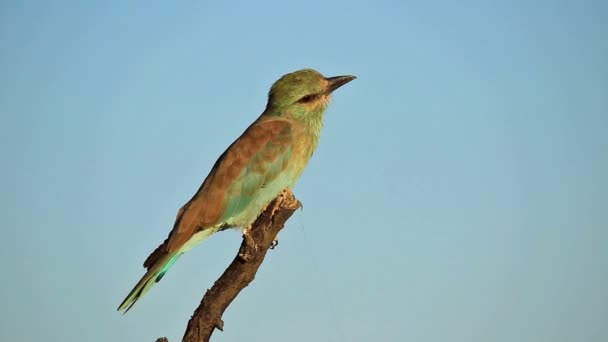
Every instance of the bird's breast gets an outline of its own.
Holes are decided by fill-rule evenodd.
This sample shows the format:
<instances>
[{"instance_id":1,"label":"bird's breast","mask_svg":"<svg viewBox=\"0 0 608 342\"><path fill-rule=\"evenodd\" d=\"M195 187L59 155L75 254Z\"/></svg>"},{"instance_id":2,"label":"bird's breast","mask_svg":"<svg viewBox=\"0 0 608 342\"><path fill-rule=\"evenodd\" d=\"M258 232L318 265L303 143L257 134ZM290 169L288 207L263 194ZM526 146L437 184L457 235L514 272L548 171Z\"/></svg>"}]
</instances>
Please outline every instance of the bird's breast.
<instances>
[{"instance_id":1,"label":"bird's breast","mask_svg":"<svg viewBox=\"0 0 608 342\"><path fill-rule=\"evenodd\" d=\"M231 226L245 227L251 224L256 219L266 206L284 190L293 188L301 176L317 146L318 140L303 132L295 132L300 134L295 136L290 147L290 153L285 154L287 156L282 162L281 171L271 180L261 186L253 195L250 202L243 210L227 220L226 223Z\"/></svg>"}]
</instances>

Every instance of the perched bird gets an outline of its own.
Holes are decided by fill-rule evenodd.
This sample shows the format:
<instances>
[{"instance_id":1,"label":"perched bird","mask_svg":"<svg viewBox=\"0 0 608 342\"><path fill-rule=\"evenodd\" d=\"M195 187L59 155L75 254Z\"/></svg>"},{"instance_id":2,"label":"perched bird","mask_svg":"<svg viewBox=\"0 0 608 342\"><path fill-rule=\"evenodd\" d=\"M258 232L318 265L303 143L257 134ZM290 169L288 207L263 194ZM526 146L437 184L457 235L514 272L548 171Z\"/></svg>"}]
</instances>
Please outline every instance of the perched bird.
<instances>
[{"instance_id":1,"label":"perched bird","mask_svg":"<svg viewBox=\"0 0 608 342\"><path fill-rule=\"evenodd\" d=\"M357 77L353 76L325 77L313 69L303 69L283 76L273 84L269 92L266 109L219 158L199 189L189 201L179 209L173 228L168 237L143 263L147 271L117 309L128 311L155 283L159 282L181 255L214 233L232 227L247 227L253 223L267 205L285 189L291 189L299 179L317 146L324 120L324 114L332 92Z\"/></svg>"}]
</instances>

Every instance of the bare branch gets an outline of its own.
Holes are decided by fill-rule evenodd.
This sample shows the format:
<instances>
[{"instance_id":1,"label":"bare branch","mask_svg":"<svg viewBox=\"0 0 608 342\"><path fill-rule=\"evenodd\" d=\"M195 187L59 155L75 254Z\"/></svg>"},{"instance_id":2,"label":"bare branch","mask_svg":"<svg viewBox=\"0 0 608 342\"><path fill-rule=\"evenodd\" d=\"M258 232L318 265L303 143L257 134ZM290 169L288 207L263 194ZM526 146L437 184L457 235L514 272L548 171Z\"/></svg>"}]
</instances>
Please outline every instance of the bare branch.
<instances>
[{"instance_id":1,"label":"bare branch","mask_svg":"<svg viewBox=\"0 0 608 342\"><path fill-rule=\"evenodd\" d=\"M216 282L205 294L201 302L188 323L183 342L208 342L215 328L223 332L224 324L222 317L225 310L241 291L254 279L256 274L275 238L286 222L297 209L301 207L301 203L297 200L291 191L286 190L271 202L250 228L245 230L243 236L243 241L236 257ZM160 338L156 342L169 342L164 338Z\"/></svg>"}]
</instances>

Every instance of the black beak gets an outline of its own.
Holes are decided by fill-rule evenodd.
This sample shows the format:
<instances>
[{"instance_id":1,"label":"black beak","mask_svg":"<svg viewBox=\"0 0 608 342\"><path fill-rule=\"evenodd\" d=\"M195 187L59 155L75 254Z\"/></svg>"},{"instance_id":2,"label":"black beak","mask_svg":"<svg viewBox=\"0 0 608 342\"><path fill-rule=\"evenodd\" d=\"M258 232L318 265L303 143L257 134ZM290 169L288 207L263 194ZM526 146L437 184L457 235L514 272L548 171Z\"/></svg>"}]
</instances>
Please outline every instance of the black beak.
<instances>
[{"instance_id":1,"label":"black beak","mask_svg":"<svg viewBox=\"0 0 608 342\"><path fill-rule=\"evenodd\" d=\"M346 76L337 76L326 78L326 79L329 83L326 90L327 93L330 93L334 91L345 84L357 78L355 77L357 76L348 75L344 75Z\"/></svg>"}]
</instances>

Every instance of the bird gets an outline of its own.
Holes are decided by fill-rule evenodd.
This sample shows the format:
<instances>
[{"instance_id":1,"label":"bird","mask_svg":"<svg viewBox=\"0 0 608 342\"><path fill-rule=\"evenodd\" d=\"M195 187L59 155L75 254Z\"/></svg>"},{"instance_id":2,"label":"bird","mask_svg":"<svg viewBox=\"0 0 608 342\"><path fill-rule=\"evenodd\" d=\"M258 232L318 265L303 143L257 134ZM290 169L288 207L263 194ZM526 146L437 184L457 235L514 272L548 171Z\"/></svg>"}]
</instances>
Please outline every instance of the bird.
<instances>
[{"instance_id":1,"label":"bird","mask_svg":"<svg viewBox=\"0 0 608 342\"><path fill-rule=\"evenodd\" d=\"M143 265L147 271L119 306L118 311L128 312L138 300L159 282L180 256L216 232L231 228L245 229L253 223L269 203L283 191L294 186L302 174L318 145L327 107L335 90L357 78L351 75L326 77L314 69L303 69L281 76L270 88L266 107L262 113L218 158L208 175L192 198L179 209L172 229L165 241L148 256Z\"/></svg>"}]
</instances>

